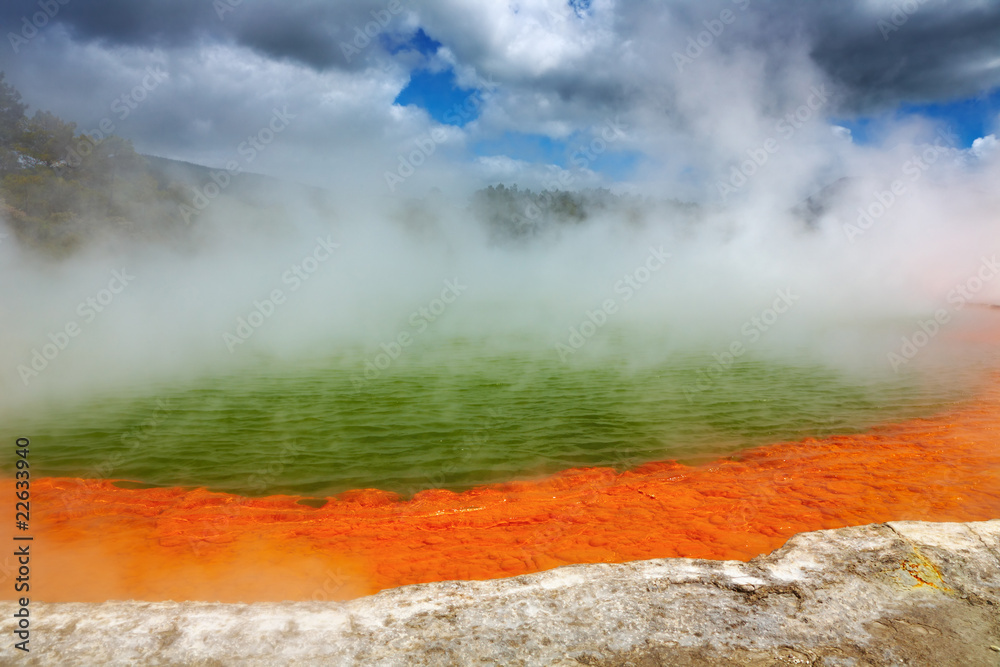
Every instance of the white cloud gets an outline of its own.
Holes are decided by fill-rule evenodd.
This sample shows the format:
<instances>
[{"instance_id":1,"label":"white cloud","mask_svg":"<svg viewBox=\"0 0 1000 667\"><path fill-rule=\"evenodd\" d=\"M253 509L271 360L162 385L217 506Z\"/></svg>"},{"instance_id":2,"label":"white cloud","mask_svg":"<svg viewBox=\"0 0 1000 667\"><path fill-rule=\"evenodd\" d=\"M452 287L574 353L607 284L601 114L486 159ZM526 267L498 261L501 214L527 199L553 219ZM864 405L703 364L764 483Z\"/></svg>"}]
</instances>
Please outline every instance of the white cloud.
<instances>
[{"instance_id":1,"label":"white cloud","mask_svg":"<svg viewBox=\"0 0 1000 667\"><path fill-rule=\"evenodd\" d=\"M845 139L849 141L853 141L852 131L846 127L834 125L831 129L834 135L841 138Z\"/></svg>"},{"instance_id":2,"label":"white cloud","mask_svg":"<svg viewBox=\"0 0 1000 667\"><path fill-rule=\"evenodd\" d=\"M993 153L997 148L998 143L996 135L992 134L974 140L970 149L970 153L977 158L982 159Z\"/></svg>"},{"instance_id":3,"label":"white cloud","mask_svg":"<svg viewBox=\"0 0 1000 667\"><path fill-rule=\"evenodd\" d=\"M171 23L172 39L153 40L140 25L104 39L86 39L56 23L39 35L7 74L33 106L47 108L87 129L109 113L110 102L136 82L150 63L164 67L171 78L115 131L135 141L138 150L213 165L223 164L247 136L266 122L273 108L287 106L297 119L250 169L318 185L338 183L352 190L383 187L383 175L414 142L439 126L424 109L393 105L413 66L453 67L462 87L490 78L499 86L483 107L479 119L461 128L447 127L447 137L406 187L417 189L438 178L461 184L517 168L526 179L557 165L524 165L517 160L476 162L467 149L482 140L497 141L506 133L541 134L558 141L590 140L609 119L620 117L630 131L610 149L637 151L649 156L635 180L661 192L700 174L713 192L716 178L774 134L777 120L806 101L812 85L830 85L831 101L781 149L771 164L789 181L809 176L793 147L851 147L849 131L820 118L834 113L841 98L859 92L842 83L867 67L860 58L835 60L850 71L838 71L821 60L830 56L830 39L843 49L842 37L874 34L877 49L887 48L870 22L872 7L860 2L838 19L821 2L784 13L779 6L715 0L694 4L671 0L656 4L595 0L584 16L578 16L564 0L523 0L513 3L470 3L463 0L433 0L411 5L388 25L394 44L400 44L419 27L444 45L433 58L417 58L414 51L392 56L375 41L347 67L338 61L325 66L329 43L320 38L327 27L342 38L383 5L373 0L348 0L336 5L291 3L283 14L266 2L242 5L227 21L197 30ZM736 16L681 72L672 58L725 9ZM894 50L925 33L916 18L889 43ZM92 33L117 29L95 18L88 26ZM945 10L928 4L919 15L929 20ZM151 17L168 6L154 2L146 6ZM983 50L964 62L996 58ZM986 136L971 152L991 150ZM964 20L966 12L956 11L947 16ZM705 196L695 189L684 196Z\"/></svg>"}]
</instances>

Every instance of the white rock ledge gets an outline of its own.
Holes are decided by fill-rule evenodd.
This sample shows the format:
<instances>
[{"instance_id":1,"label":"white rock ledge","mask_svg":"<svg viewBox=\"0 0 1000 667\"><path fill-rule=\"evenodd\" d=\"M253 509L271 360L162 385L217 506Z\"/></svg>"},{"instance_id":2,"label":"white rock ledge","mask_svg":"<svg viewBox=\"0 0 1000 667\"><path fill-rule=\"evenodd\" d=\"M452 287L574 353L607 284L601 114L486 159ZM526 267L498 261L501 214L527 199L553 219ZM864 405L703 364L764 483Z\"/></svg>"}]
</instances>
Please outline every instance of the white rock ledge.
<instances>
[{"instance_id":1,"label":"white rock ledge","mask_svg":"<svg viewBox=\"0 0 1000 667\"><path fill-rule=\"evenodd\" d=\"M0 663L44 665L553 665L906 665L1000 666L1000 625L1000 520L972 523L897 522L796 535L780 550L747 563L667 558L618 564L568 566L541 573L491 581L456 581L403 587L345 603L274 603L240 604L111 602L100 604L31 604L31 651L28 656L13 648L12 602L3 602L5 646L0 651Z\"/></svg>"}]
</instances>

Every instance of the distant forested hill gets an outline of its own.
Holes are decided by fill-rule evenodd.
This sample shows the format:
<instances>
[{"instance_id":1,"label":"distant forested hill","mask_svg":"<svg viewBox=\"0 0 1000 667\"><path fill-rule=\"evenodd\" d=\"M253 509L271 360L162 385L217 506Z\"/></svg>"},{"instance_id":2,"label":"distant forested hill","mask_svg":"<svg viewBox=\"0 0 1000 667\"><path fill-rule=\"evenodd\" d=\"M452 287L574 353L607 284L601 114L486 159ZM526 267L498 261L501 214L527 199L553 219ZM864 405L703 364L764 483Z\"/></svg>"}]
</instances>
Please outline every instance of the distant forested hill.
<instances>
[{"instance_id":1,"label":"distant forested hill","mask_svg":"<svg viewBox=\"0 0 1000 667\"><path fill-rule=\"evenodd\" d=\"M67 254L93 240L123 240L176 243L191 242L191 230L203 222L209 205L226 213L225 219L241 224L276 225L291 220L288 204L306 204L323 218L335 219L335 201L329 191L244 172L230 174L205 166L136 153L130 141L111 135L76 134L76 127L45 111L37 111L30 117L18 91L5 82L0 71L0 218L6 220L22 244L54 255ZM615 194L606 189L534 192L500 184L474 192L466 210L474 222L485 226L493 243L525 243L612 213L617 221L639 223L651 210L665 211L678 220L690 220L698 207L674 201L656 202L637 196ZM433 224L441 197L432 193L428 198L407 200L390 216L410 230Z\"/></svg>"},{"instance_id":2,"label":"distant forested hill","mask_svg":"<svg viewBox=\"0 0 1000 667\"><path fill-rule=\"evenodd\" d=\"M477 191L473 196L471 206L473 214L488 228L491 238L497 242L525 242L557 231L561 228L576 226L608 214L627 224L638 224L654 210L669 211L675 221L690 220L698 211L697 205L672 200L656 201L634 195L617 195L605 188L578 191L546 190L535 192L529 189L520 190L517 185L510 187L501 184Z\"/></svg>"},{"instance_id":3,"label":"distant forested hill","mask_svg":"<svg viewBox=\"0 0 1000 667\"><path fill-rule=\"evenodd\" d=\"M184 224L178 208L185 196L179 185L172 186L160 181L145 158L135 152L130 142L117 136L93 137L77 133L75 124L65 122L49 112L37 111L29 117L19 94L0 74L0 191L4 216L23 243L57 252L68 252L89 239L110 233L129 237L162 238L172 229Z\"/></svg>"}]
</instances>

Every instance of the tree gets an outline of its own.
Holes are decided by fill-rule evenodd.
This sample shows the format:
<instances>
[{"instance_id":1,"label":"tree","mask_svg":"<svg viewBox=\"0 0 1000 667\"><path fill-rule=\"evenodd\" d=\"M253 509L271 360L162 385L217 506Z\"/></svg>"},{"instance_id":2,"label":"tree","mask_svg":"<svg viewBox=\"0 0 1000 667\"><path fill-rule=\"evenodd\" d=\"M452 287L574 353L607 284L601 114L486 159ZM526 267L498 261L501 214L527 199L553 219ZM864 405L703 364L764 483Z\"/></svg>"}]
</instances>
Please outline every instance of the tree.
<instances>
[{"instance_id":1,"label":"tree","mask_svg":"<svg viewBox=\"0 0 1000 667\"><path fill-rule=\"evenodd\" d=\"M0 70L0 176L16 170L19 166L19 155L12 145L20 133L26 105L21 102L21 95L15 88L4 81L4 73Z\"/></svg>"},{"instance_id":2,"label":"tree","mask_svg":"<svg viewBox=\"0 0 1000 667\"><path fill-rule=\"evenodd\" d=\"M4 81L0 71L0 204L6 219L21 241L54 252L68 252L87 241L109 234L122 234L134 238L165 239L187 228L179 205L189 201L189 194L184 187L152 169L147 160L136 153L129 140L111 135L98 142L85 135L75 135L76 125L45 111L38 111L30 118L25 116L26 107L18 91Z\"/></svg>"},{"instance_id":3,"label":"tree","mask_svg":"<svg viewBox=\"0 0 1000 667\"><path fill-rule=\"evenodd\" d=\"M4 81L4 73L0 70L0 144L8 148L21 131L21 126L27 106L21 102L21 95L14 87Z\"/></svg>"},{"instance_id":4,"label":"tree","mask_svg":"<svg viewBox=\"0 0 1000 667\"><path fill-rule=\"evenodd\" d=\"M50 112L42 111L37 111L31 119L22 122L23 129L14 141L16 149L48 167L52 167L58 162L66 158L75 133L76 123L66 123Z\"/></svg>"}]
</instances>

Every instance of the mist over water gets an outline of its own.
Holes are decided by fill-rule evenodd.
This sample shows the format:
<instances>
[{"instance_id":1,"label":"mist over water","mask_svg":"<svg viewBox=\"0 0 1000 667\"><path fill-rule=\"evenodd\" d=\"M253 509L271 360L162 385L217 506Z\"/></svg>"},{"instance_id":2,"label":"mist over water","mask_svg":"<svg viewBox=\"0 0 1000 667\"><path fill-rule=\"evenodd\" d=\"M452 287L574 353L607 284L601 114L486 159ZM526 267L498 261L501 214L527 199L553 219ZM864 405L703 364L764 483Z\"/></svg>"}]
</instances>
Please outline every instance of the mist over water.
<instances>
[{"instance_id":1,"label":"mist over water","mask_svg":"<svg viewBox=\"0 0 1000 667\"><path fill-rule=\"evenodd\" d=\"M916 191L851 243L843 231L865 202L863 185L854 183L810 226L781 207L758 213L750 205L682 214L651 209L639 223L606 213L523 244L491 244L481 223L459 204L439 204L420 222L378 208L327 213L294 202L282 218L256 222L227 216L226 210L211 211L193 246L180 250L144 247L105 251L97 246L58 262L41 258L9 241L0 247L5 283L19 286L3 294L5 406L87 387L115 386L253 365L261 358L305 359L357 349L359 373L402 334L409 334L414 349L455 338L478 340L491 352L526 346L566 361L620 353L637 365L676 353L723 353L736 341L755 353L784 356L810 352L838 367L863 366L891 351L893 335L918 327L919 320L940 308L956 314L968 303L996 303L1000 282L992 281L995 194L976 191L983 174L971 174L971 185ZM37 374L20 372L46 344L59 347L66 327L75 322L80 330ZM961 297L955 289L973 280Z\"/></svg>"},{"instance_id":2,"label":"mist over water","mask_svg":"<svg viewBox=\"0 0 1000 667\"><path fill-rule=\"evenodd\" d=\"M963 302L996 303L998 284L986 279L960 303L955 292L992 257L994 195L979 189L983 175L954 164L966 177L901 196L889 215L852 243L842 228L872 189L852 180L811 223L781 207L751 202L725 208L706 206L685 213L652 203L640 220L604 211L577 225L555 225L529 242L498 242L465 205L435 197L411 209L286 203L287 215L274 219L241 218L220 202L184 248L94 246L68 259L50 261L10 243L1 246L3 280L20 288L3 292L4 434L30 433L49 444L36 455L45 475L124 479L159 485L202 486L254 495L280 493L323 495L365 486L409 494L428 487L462 488L594 464L624 468L669 457L693 462L772 442L863 430L877 423L925 415L971 394L989 349L955 341L994 313ZM890 358L922 328L928 334L912 357ZM932 323L943 308L947 321Z\"/></svg>"},{"instance_id":3,"label":"mist over water","mask_svg":"<svg viewBox=\"0 0 1000 667\"><path fill-rule=\"evenodd\" d=\"M647 197L639 208L616 205L587 211L580 222L548 221L527 238L501 233L533 215L503 213L499 236L469 198L477 185L461 166L432 161L390 199L378 179L360 189L346 166L331 175L325 194L263 184L252 198L220 197L166 243L95 240L69 257L50 259L9 236L0 247L0 359L0 413L7 436L30 432L54 444L35 453L45 475L120 477L153 484L202 485L248 493L328 493L360 485L407 492L429 485L459 487L584 465L626 466L645 460L726 455L752 445L864 428L925 413L971 394L991 349L963 342L1000 301L997 270L1000 151L959 149L943 126L921 121L887 123L877 141L860 144L831 119L844 93L810 62L804 44L790 43L776 66L760 53L735 53L721 47L698 58L698 72L651 72L645 96L615 119L621 148L643 146L656 156L616 190ZM364 164L382 162L355 148ZM524 174L538 191L538 174Z\"/></svg>"}]
</instances>

